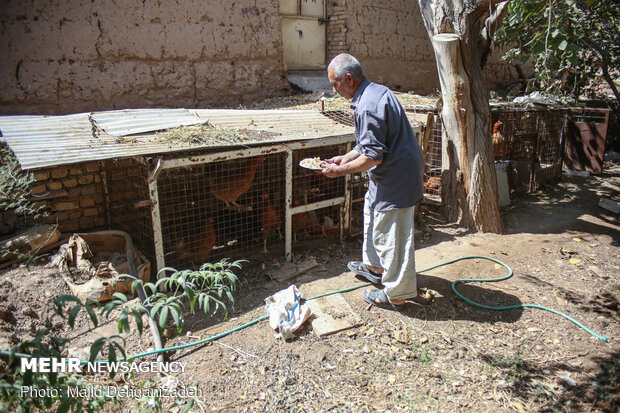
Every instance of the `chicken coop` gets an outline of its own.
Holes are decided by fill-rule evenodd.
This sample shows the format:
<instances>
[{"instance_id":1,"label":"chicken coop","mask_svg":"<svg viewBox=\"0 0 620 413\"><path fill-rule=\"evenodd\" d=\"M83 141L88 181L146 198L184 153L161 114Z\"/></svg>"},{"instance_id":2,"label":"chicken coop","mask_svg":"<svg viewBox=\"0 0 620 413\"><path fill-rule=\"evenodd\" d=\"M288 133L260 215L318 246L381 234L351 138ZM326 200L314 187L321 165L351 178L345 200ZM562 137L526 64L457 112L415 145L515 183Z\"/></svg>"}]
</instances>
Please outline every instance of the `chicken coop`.
<instances>
[{"instance_id":1,"label":"chicken coop","mask_svg":"<svg viewBox=\"0 0 620 413\"><path fill-rule=\"evenodd\" d=\"M300 167L300 161L306 158L326 159L350 151L355 141L351 122L335 113L311 111L259 110L131 110L89 113L55 117L28 117L29 124L16 117L0 117L0 127L6 140L25 169L52 168L52 180L55 168L69 169L87 161L99 166L97 190L105 206L100 211L108 228L124 230L130 234L139 248L158 270L165 267L188 268L226 258L235 259L284 255L291 259L294 246L339 241L349 234L353 196L359 197L360 188L352 192L354 177L327 178L318 171ZM79 203L80 192L63 190L57 204ZM28 141L24 136L36 137Z\"/></svg>"},{"instance_id":2,"label":"chicken coop","mask_svg":"<svg viewBox=\"0 0 620 413\"><path fill-rule=\"evenodd\" d=\"M508 173L510 190L516 193L534 192L543 185L561 174L564 131L567 113L565 108L528 109L495 107L491 109L492 122L508 142L508 153L505 157L505 161L508 165ZM405 110L415 113L427 112L426 126L420 141L425 161L425 171L424 184L426 197L441 203L442 186L441 181L442 159L442 125L440 116L434 107L410 106Z\"/></svg>"}]
</instances>

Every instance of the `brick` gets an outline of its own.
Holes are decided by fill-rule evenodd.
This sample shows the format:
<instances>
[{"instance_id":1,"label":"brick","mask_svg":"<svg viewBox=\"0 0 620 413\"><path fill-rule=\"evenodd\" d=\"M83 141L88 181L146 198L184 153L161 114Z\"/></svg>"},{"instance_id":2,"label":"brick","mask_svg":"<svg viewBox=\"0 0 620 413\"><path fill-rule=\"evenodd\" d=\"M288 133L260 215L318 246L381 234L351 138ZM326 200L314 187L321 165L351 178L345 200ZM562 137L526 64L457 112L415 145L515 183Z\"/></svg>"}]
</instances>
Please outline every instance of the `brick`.
<instances>
[{"instance_id":1,"label":"brick","mask_svg":"<svg viewBox=\"0 0 620 413\"><path fill-rule=\"evenodd\" d=\"M81 228L89 228L93 226L94 226L94 218L92 217L83 217L78 220L79 226Z\"/></svg>"},{"instance_id":2,"label":"brick","mask_svg":"<svg viewBox=\"0 0 620 413\"><path fill-rule=\"evenodd\" d=\"M76 211L75 211L68 213L68 219L72 220L76 220L80 218L82 215L82 211L78 211L80 210Z\"/></svg>"},{"instance_id":3,"label":"brick","mask_svg":"<svg viewBox=\"0 0 620 413\"><path fill-rule=\"evenodd\" d=\"M55 211L65 211L77 209L79 208L79 204L78 201L64 201L60 202L56 202L52 204L52 210Z\"/></svg>"},{"instance_id":4,"label":"brick","mask_svg":"<svg viewBox=\"0 0 620 413\"><path fill-rule=\"evenodd\" d=\"M92 175L84 175L80 177L79 177L78 181L80 185L85 185L93 183L94 179L94 176Z\"/></svg>"},{"instance_id":5,"label":"brick","mask_svg":"<svg viewBox=\"0 0 620 413\"><path fill-rule=\"evenodd\" d=\"M54 222L52 223L59 222L63 222L68 220L69 218L69 214L65 212L58 212L60 213L53 214L50 216L51 220L50 222Z\"/></svg>"},{"instance_id":6,"label":"brick","mask_svg":"<svg viewBox=\"0 0 620 413\"><path fill-rule=\"evenodd\" d=\"M67 191L67 198L71 198L70 199L74 198L78 198L80 197L82 188L78 187L74 187L76 188L72 188Z\"/></svg>"},{"instance_id":7,"label":"brick","mask_svg":"<svg viewBox=\"0 0 620 413\"><path fill-rule=\"evenodd\" d=\"M87 163L84 165L86 172L99 172L100 170L99 164L96 162L89 162L91 163Z\"/></svg>"},{"instance_id":8,"label":"brick","mask_svg":"<svg viewBox=\"0 0 620 413\"><path fill-rule=\"evenodd\" d=\"M76 166L72 167L71 166L70 171L69 169L70 175L79 175L83 174L83 169L78 167L74 167Z\"/></svg>"},{"instance_id":9,"label":"brick","mask_svg":"<svg viewBox=\"0 0 620 413\"><path fill-rule=\"evenodd\" d=\"M95 194L95 198L94 196L95 202L97 204L102 204L104 201L104 196L103 194L99 192L100 193Z\"/></svg>"},{"instance_id":10,"label":"brick","mask_svg":"<svg viewBox=\"0 0 620 413\"><path fill-rule=\"evenodd\" d=\"M93 185L88 186L82 187L81 193L83 194L81 195L91 195L96 193L97 191L97 186Z\"/></svg>"},{"instance_id":11,"label":"brick","mask_svg":"<svg viewBox=\"0 0 620 413\"><path fill-rule=\"evenodd\" d=\"M58 181L52 181L47 183L47 188L51 190L58 190L62 189L62 182Z\"/></svg>"},{"instance_id":12,"label":"brick","mask_svg":"<svg viewBox=\"0 0 620 413\"><path fill-rule=\"evenodd\" d=\"M48 170L40 170L42 171L37 171L33 173L33 176L35 180L40 181L44 181L50 178L50 171Z\"/></svg>"},{"instance_id":13,"label":"brick","mask_svg":"<svg viewBox=\"0 0 620 413\"><path fill-rule=\"evenodd\" d=\"M94 221L94 225L99 227L100 226L104 226L105 224L105 218L103 217L96 217Z\"/></svg>"},{"instance_id":14,"label":"brick","mask_svg":"<svg viewBox=\"0 0 620 413\"><path fill-rule=\"evenodd\" d=\"M77 186L78 184L78 179L77 179L74 177L66 179L63 180L63 185L67 188L73 188Z\"/></svg>"},{"instance_id":15,"label":"brick","mask_svg":"<svg viewBox=\"0 0 620 413\"><path fill-rule=\"evenodd\" d=\"M84 199L80 199L80 207L84 208L85 207L90 207L95 205L95 199L93 198L82 198Z\"/></svg>"},{"instance_id":16,"label":"brick","mask_svg":"<svg viewBox=\"0 0 620 413\"><path fill-rule=\"evenodd\" d=\"M67 176L69 172L68 169L69 168L54 168L53 170L52 168L51 174L52 178L63 178Z\"/></svg>"},{"instance_id":17,"label":"brick","mask_svg":"<svg viewBox=\"0 0 620 413\"><path fill-rule=\"evenodd\" d=\"M99 214L99 212L98 208L88 208L83 211L83 215L86 217L95 216Z\"/></svg>"},{"instance_id":18,"label":"brick","mask_svg":"<svg viewBox=\"0 0 620 413\"><path fill-rule=\"evenodd\" d=\"M98 174L94 176L94 182L97 183L101 182L102 180L102 179L101 175Z\"/></svg>"},{"instance_id":19,"label":"brick","mask_svg":"<svg viewBox=\"0 0 620 413\"><path fill-rule=\"evenodd\" d=\"M78 222L66 222L62 224L60 224L58 228L60 232L72 232L77 231L81 228Z\"/></svg>"},{"instance_id":20,"label":"brick","mask_svg":"<svg viewBox=\"0 0 620 413\"><path fill-rule=\"evenodd\" d=\"M47 188L46 184L45 183L31 187L31 193L34 195L39 195L46 192Z\"/></svg>"}]
</instances>

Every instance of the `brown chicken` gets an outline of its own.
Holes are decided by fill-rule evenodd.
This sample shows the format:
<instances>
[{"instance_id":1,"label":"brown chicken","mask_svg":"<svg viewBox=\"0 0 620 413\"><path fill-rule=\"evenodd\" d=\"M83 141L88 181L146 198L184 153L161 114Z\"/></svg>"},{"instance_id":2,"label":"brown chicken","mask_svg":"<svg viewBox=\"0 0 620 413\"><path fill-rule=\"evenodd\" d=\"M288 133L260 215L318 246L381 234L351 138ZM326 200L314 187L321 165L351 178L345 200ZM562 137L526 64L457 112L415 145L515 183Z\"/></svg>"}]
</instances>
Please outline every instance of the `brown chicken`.
<instances>
[{"instance_id":1,"label":"brown chicken","mask_svg":"<svg viewBox=\"0 0 620 413\"><path fill-rule=\"evenodd\" d=\"M492 142L494 155L496 159L498 158L502 159L509 155L509 142L507 138L501 134L500 128L503 124L499 119L494 125L493 129L492 138Z\"/></svg>"},{"instance_id":2,"label":"brown chicken","mask_svg":"<svg viewBox=\"0 0 620 413\"><path fill-rule=\"evenodd\" d=\"M217 180L211 184L210 192L219 200L225 202L227 207L230 208L232 203L238 210L252 211L252 207L239 205L236 202L240 196L249 190L252 184L259 164L263 162L264 158L262 155L249 160L246 164L238 173L220 180Z\"/></svg>"},{"instance_id":3,"label":"brown chicken","mask_svg":"<svg viewBox=\"0 0 620 413\"><path fill-rule=\"evenodd\" d=\"M303 212L293 215L292 220L292 226L294 238L294 241L297 241L297 234L300 230L306 232L308 228L309 224L309 216L307 212ZM294 204L295 208L301 205L301 201L297 200Z\"/></svg>"},{"instance_id":4,"label":"brown chicken","mask_svg":"<svg viewBox=\"0 0 620 413\"><path fill-rule=\"evenodd\" d=\"M425 174L425 179L426 177L424 184L425 190L428 190L436 194L441 195L442 191L442 187L441 178L436 176L432 177L427 177L429 176Z\"/></svg>"},{"instance_id":5,"label":"brown chicken","mask_svg":"<svg viewBox=\"0 0 620 413\"><path fill-rule=\"evenodd\" d=\"M177 242L176 247L178 256L183 260L189 260L200 265L205 263L215 244L216 240L216 235L213 224L213 218L209 218L203 225L200 232L186 242L183 239Z\"/></svg>"},{"instance_id":6,"label":"brown chicken","mask_svg":"<svg viewBox=\"0 0 620 413\"><path fill-rule=\"evenodd\" d=\"M263 228L264 253L268 253L267 246L267 241L270 235L271 231L275 228L278 232L280 240L282 237L280 230L281 226L281 220L279 214L272 204L269 195L263 191L262 197L261 214L261 221Z\"/></svg>"}]
</instances>

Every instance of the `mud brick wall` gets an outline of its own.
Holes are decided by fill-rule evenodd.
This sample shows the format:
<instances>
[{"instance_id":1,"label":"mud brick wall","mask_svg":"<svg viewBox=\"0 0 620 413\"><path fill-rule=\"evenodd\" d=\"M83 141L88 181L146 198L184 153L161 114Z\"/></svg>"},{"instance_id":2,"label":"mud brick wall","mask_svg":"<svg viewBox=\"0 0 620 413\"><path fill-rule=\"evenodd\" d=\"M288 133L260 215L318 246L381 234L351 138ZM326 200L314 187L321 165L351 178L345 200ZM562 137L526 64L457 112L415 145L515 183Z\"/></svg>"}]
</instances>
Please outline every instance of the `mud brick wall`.
<instances>
[{"instance_id":1,"label":"mud brick wall","mask_svg":"<svg viewBox=\"0 0 620 413\"><path fill-rule=\"evenodd\" d=\"M46 222L51 224L58 223L60 232L71 232L84 231L96 228L102 228L105 224L105 200L100 169L98 161L80 164L42 169L34 171L33 175L36 181L31 187L34 200L40 200L45 206L50 215L46 218Z\"/></svg>"},{"instance_id":2,"label":"mud brick wall","mask_svg":"<svg viewBox=\"0 0 620 413\"><path fill-rule=\"evenodd\" d=\"M205 107L224 104L235 105L268 96L286 87L282 57L281 31L278 10L279 0L241 0L233 2L214 0L180 0L172 2L147 0L103 1L82 0L52 1L29 0L4 2L0 8L0 114L59 114L133 107Z\"/></svg>"},{"instance_id":3,"label":"mud brick wall","mask_svg":"<svg viewBox=\"0 0 620 413\"><path fill-rule=\"evenodd\" d=\"M328 25L328 55L330 59L339 53L344 52L350 53L359 59L367 76L373 81L384 84L397 91L414 91L421 94L429 94L440 88L433 49L423 22L417 0L400 0L385 2L380 2L369 0L331 0L328 4L328 14L330 18ZM512 66L500 60L502 53L496 51L489 57L485 70L487 87L494 89L518 78L517 74Z\"/></svg>"}]
</instances>

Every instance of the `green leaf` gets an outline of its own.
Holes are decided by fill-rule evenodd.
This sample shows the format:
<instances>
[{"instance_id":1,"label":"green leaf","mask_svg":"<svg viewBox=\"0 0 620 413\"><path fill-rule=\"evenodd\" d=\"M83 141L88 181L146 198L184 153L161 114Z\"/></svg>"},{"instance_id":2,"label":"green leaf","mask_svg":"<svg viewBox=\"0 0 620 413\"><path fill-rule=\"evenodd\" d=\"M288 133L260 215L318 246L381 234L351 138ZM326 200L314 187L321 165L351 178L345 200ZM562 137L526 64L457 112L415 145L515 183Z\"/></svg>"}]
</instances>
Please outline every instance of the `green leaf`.
<instances>
[{"instance_id":1,"label":"green leaf","mask_svg":"<svg viewBox=\"0 0 620 413\"><path fill-rule=\"evenodd\" d=\"M119 316L119 317L117 321L117 326L119 333L123 332L124 330L127 334L128 333L130 332L130 328L128 318L128 311L125 307Z\"/></svg>"},{"instance_id":2,"label":"green leaf","mask_svg":"<svg viewBox=\"0 0 620 413\"><path fill-rule=\"evenodd\" d=\"M143 326L142 317L140 312L134 309L133 311L132 309L132 313L134 317L139 334L142 335L143 330Z\"/></svg>"},{"instance_id":3,"label":"green leaf","mask_svg":"<svg viewBox=\"0 0 620 413\"><path fill-rule=\"evenodd\" d=\"M558 46L558 49L563 51L566 50L567 46L568 46L568 42L566 40L562 40Z\"/></svg>"},{"instance_id":4,"label":"green leaf","mask_svg":"<svg viewBox=\"0 0 620 413\"><path fill-rule=\"evenodd\" d=\"M90 353L89 360L90 362L94 362L101 349L105 343L106 339L105 337L101 337L94 342L90 349Z\"/></svg>"},{"instance_id":5,"label":"green leaf","mask_svg":"<svg viewBox=\"0 0 620 413\"><path fill-rule=\"evenodd\" d=\"M83 307L85 308L92 322L95 328L96 327L98 326L98 319L94 311L91 307L87 306Z\"/></svg>"},{"instance_id":6,"label":"green leaf","mask_svg":"<svg viewBox=\"0 0 620 413\"><path fill-rule=\"evenodd\" d=\"M68 323L71 328L74 328L75 320L79 311L81 308L81 304L77 304L79 305L76 305L70 310L68 318Z\"/></svg>"},{"instance_id":7,"label":"green leaf","mask_svg":"<svg viewBox=\"0 0 620 413\"><path fill-rule=\"evenodd\" d=\"M159 315L159 327L163 329L165 325L168 315L169 308L167 306L163 306L161 311Z\"/></svg>"},{"instance_id":8,"label":"green leaf","mask_svg":"<svg viewBox=\"0 0 620 413\"><path fill-rule=\"evenodd\" d=\"M69 412L69 410L73 401L71 398L64 398L58 407L56 411L58 413L65 413Z\"/></svg>"}]
</instances>

